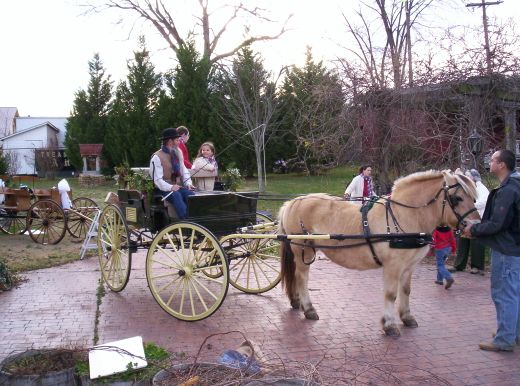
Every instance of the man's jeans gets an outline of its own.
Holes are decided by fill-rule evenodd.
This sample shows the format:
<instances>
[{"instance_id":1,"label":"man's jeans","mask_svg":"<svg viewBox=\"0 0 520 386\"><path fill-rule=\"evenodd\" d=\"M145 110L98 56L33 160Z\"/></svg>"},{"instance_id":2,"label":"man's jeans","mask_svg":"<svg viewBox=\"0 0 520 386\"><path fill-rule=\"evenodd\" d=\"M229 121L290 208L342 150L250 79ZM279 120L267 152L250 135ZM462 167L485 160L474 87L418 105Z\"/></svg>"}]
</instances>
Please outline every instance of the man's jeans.
<instances>
[{"instance_id":1,"label":"man's jeans","mask_svg":"<svg viewBox=\"0 0 520 386\"><path fill-rule=\"evenodd\" d=\"M437 281L441 282L445 279L448 280L452 278L451 273L446 269L445 265L445 261L446 261L451 250L450 246L443 248L435 251L437 271Z\"/></svg>"},{"instance_id":2,"label":"man's jeans","mask_svg":"<svg viewBox=\"0 0 520 386\"><path fill-rule=\"evenodd\" d=\"M492 259L491 266L491 295L495 305L497 316L497 331L493 342L497 347L506 348L514 347L516 343L520 341L520 257L516 256L508 256L492 249L491 255Z\"/></svg>"},{"instance_id":3,"label":"man's jeans","mask_svg":"<svg viewBox=\"0 0 520 386\"><path fill-rule=\"evenodd\" d=\"M185 188L182 188L169 195L166 201L170 202L174 207L178 217L182 219L186 218L188 214L187 211L187 203L188 197L195 194L194 192L189 190ZM171 192L160 191L163 197Z\"/></svg>"}]
</instances>

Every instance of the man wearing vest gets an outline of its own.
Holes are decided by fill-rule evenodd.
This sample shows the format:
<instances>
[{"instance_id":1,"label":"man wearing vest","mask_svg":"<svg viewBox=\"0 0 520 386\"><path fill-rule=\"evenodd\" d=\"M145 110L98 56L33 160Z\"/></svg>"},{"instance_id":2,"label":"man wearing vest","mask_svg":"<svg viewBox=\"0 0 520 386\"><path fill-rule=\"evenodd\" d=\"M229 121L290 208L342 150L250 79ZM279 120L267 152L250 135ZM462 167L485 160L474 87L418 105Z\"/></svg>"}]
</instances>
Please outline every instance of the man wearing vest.
<instances>
[{"instance_id":1,"label":"man wearing vest","mask_svg":"<svg viewBox=\"0 0 520 386\"><path fill-rule=\"evenodd\" d=\"M163 196L170 195L165 199L174 206L178 217L182 219L187 217L187 201L189 196L194 195L192 182L189 171L184 165L182 153L179 148L180 135L175 128L168 128L163 130L161 139L162 143L161 149L155 152L151 159L149 172L154 182L154 184L160 191Z\"/></svg>"}]
</instances>

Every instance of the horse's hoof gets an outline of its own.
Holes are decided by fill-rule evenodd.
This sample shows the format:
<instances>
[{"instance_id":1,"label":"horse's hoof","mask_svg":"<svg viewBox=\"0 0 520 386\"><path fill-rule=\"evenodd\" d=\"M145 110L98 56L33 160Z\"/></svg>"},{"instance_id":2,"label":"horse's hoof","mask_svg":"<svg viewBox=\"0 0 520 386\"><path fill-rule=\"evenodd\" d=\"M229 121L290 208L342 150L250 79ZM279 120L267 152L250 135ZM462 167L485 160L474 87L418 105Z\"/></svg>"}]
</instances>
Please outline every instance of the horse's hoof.
<instances>
[{"instance_id":1,"label":"horse's hoof","mask_svg":"<svg viewBox=\"0 0 520 386\"><path fill-rule=\"evenodd\" d=\"M393 325L382 328L384 331L386 336L394 337L398 337L400 336L400 332L398 327L394 325Z\"/></svg>"},{"instance_id":2,"label":"horse's hoof","mask_svg":"<svg viewBox=\"0 0 520 386\"><path fill-rule=\"evenodd\" d=\"M415 318L411 317L410 318L402 319L404 326L411 328L417 328L418 326L418 324Z\"/></svg>"},{"instance_id":3,"label":"horse's hoof","mask_svg":"<svg viewBox=\"0 0 520 386\"><path fill-rule=\"evenodd\" d=\"M294 299L293 301L292 299L290 303L292 308L297 310L300 309L300 301L298 299Z\"/></svg>"},{"instance_id":4,"label":"horse's hoof","mask_svg":"<svg viewBox=\"0 0 520 386\"><path fill-rule=\"evenodd\" d=\"M306 318L306 319L315 320L319 320L319 317L317 313L313 307L312 309L305 311L304 314Z\"/></svg>"}]
</instances>

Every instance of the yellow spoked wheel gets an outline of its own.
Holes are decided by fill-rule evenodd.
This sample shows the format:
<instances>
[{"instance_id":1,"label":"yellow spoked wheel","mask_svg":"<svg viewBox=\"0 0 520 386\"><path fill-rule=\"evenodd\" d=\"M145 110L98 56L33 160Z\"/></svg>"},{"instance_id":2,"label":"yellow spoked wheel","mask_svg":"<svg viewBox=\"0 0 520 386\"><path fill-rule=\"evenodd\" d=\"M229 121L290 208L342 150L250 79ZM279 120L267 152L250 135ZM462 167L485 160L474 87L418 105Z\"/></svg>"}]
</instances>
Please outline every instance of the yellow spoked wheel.
<instances>
[{"instance_id":1,"label":"yellow spoked wheel","mask_svg":"<svg viewBox=\"0 0 520 386\"><path fill-rule=\"evenodd\" d=\"M85 238L86 235L90 227L98 209L96 202L88 198L81 197L73 200L72 203L72 209L68 211L67 231L75 238Z\"/></svg>"},{"instance_id":2,"label":"yellow spoked wheel","mask_svg":"<svg viewBox=\"0 0 520 386\"><path fill-rule=\"evenodd\" d=\"M229 280L231 285L240 290L247 293L263 293L275 287L281 281L280 262L280 258L279 254L280 248L279 242L271 239L262 238L258 239L249 239L240 237L228 236L224 236L220 241L224 248L228 257L229 263ZM269 217L258 213L257 216L257 224L273 222ZM257 232L264 233L273 234L277 232L275 226L265 226L267 227Z\"/></svg>"},{"instance_id":3,"label":"yellow spoked wheel","mask_svg":"<svg viewBox=\"0 0 520 386\"><path fill-rule=\"evenodd\" d=\"M43 245L50 244L58 244L63 238L66 231L66 223L67 221L63 210L56 201L48 200L39 200L32 205L28 211L26 221L27 229L32 240Z\"/></svg>"},{"instance_id":4,"label":"yellow spoked wheel","mask_svg":"<svg viewBox=\"0 0 520 386\"><path fill-rule=\"evenodd\" d=\"M23 234L26 230L27 223L25 214L24 212L22 216L19 211L7 209L0 208L0 230L7 234Z\"/></svg>"},{"instance_id":5,"label":"yellow spoked wheel","mask_svg":"<svg viewBox=\"0 0 520 386\"><path fill-rule=\"evenodd\" d=\"M228 287L228 264L223 249L213 234L205 228L197 224L186 222L179 222L164 228L154 239L148 251L146 262L146 274L149 288L153 296L160 306L168 313L178 319L188 321L194 321L201 320L210 316L220 307L226 295ZM211 277L206 272L220 270L221 276Z\"/></svg>"},{"instance_id":6,"label":"yellow spoked wheel","mask_svg":"<svg viewBox=\"0 0 520 386\"><path fill-rule=\"evenodd\" d=\"M113 205L108 205L103 210L100 216L98 227L98 234L97 241L100 266L103 279L111 290L115 292L119 292L123 290L128 283L130 272L132 251L130 247L130 237L128 228L123 216L119 208Z\"/></svg>"}]
</instances>

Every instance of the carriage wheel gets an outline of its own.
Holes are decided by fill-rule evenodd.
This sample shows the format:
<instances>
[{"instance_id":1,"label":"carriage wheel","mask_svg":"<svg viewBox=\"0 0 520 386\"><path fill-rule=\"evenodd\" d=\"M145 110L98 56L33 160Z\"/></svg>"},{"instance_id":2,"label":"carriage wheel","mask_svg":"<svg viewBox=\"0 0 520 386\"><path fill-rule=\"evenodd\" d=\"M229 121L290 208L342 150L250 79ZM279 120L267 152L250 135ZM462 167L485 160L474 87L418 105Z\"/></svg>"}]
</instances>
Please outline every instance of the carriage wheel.
<instances>
[{"instance_id":1,"label":"carriage wheel","mask_svg":"<svg viewBox=\"0 0 520 386\"><path fill-rule=\"evenodd\" d=\"M66 231L66 223L67 221L63 209L53 200L44 199L36 202L31 206L27 214L26 224L30 237L36 242L44 245L49 244L58 244L63 238Z\"/></svg>"},{"instance_id":2,"label":"carriage wheel","mask_svg":"<svg viewBox=\"0 0 520 386\"><path fill-rule=\"evenodd\" d=\"M230 284L241 291L248 293L263 293L275 287L281 281L280 262L280 255L279 257L280 246L277 241L270 239L251 239L229 236L221 238L221 243L225 248L229 261L230 279ZM273 222L268 216L257 213L257 223L268 222ZM263 233L267 233L271 234L276 232L275 226L261 231Z\"/></svg>"},{"instance_id":3,"label":"carriage wheel","mask_svg":"<svg viewBox=\"0 0 520 386\"><path fill-rule=\"evenodd\" d=\"M178 319L188 321L197 321L210 316L220 307L226 295L228 287L228 264L223 249L214 235L205 228L197 224L186 222L179 222L166 227L154 238L148 252L146 262L146 274L149 288L156 301L166 312ZM222 274L218 277L210 277L204 272L210 269L219 270Z\"/></svg>"},{"instance_id":4,"label":"carriage wheel","mask_svg":"<svg viewBox=\"0 0 520 386\"><path fill-rule=\"evenodd\" d=\"M26 230L27 225L25 216L20 216L17 210L7 210L0 207L0 230L5 233L13 235L16 234L23 234Z\"/></svg>"},{"instance_id":5,"label":"carriage wheel","mask_svg":"<svg viewBox=\"0 0 520 386\"><path fill-rule=\"evenodd\" d=\"M132 251L129 247L130 243L130 237L128 227L119 208L113 205L108 205L103 210L100 216L98 227L98 235L97 240L99 260L102 277L112 291L119 292L123 290L128 283L130 272Z\"/></svg>"},{"instance_id":6,"label":"carriage wheel","mask_svg":"<svg viewBox=\"0 0 520 386\"><path fill-rule=\"evenodd\" d=\"M67 231L75 238L85 238L99 207L96 202L88 198L81 197L73 200L72 203L72 209L68 211Z\"/></svg>"}]
</instances>

